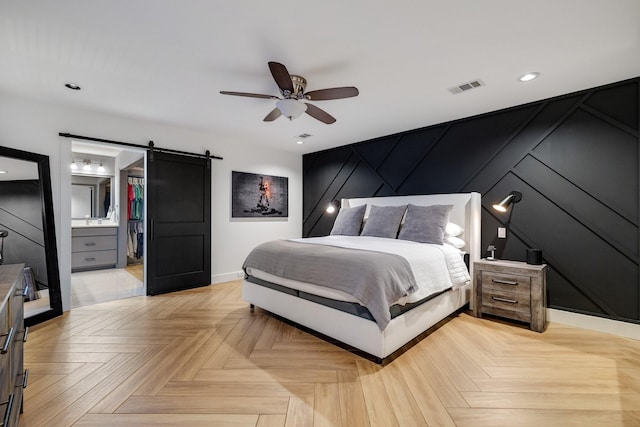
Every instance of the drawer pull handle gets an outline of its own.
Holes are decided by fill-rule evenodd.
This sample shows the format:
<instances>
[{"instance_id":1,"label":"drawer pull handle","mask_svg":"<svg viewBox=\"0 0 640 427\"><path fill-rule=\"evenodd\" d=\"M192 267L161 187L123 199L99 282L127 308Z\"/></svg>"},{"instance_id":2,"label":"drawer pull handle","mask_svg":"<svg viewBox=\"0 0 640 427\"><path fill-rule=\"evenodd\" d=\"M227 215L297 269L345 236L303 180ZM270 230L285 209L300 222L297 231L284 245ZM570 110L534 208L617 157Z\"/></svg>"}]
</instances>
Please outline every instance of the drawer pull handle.
<instances>
[{"instance_id":1,"label":"drawer pull handle","mask_svg":"<svg viewBox=\"0 0 640 427\"><path fill-rule=\"evenodd\" d=\"M15 387L22 387L24 390L27 386L28 380L29 369L25 369L23 374L22 375L18 375L18 377L22 376L23 378L22 384Z\"/></svg>"},{"instance_id":2,"label":"drawer pull handle","mask_svg":"<svg viewBox=\"0 0 640 427\"><path fill-rule=\"evenodd\" d=\"M26 343L27 341L29 329L29 327L26 327L24 331L23 339L23 343Z\"/></svg>"},{"instance_id":3,"label":"drawer pull handle","mask_svg":"<svg viewBox=\"0 0 640 427\"><path fill-rule=\"evenodd\" d=\"M97 244L94 242L87 242L86 241L85 246L94 246Z\"/></svg>"},{"instance_id":4,"label":"drawer pull handle","mask_svg":"<svg viewBox=\"0 0 640 427\"><path fill-rule=\"evenodd\" d=\"M504 302L512 304L517 304L518 301L516 300L505 298L492 296L492 299L497 301Z\"/></svg>"},{"instance_id":5,"label":"drawer pull handle","mask_svg":"<svg viewBox=\"0 0 640 427\"><path fill-rule=\"evenodd\" d=\"M518 284L517 282L504 280L494 279L492 279L493 284L494 283L501 284L510 285L514 286Z\"/></svg>"},{"instance_id":6,"label":"drawer pull handle","mask_svg":"<svg viewBox=\"0 0 640 427\"><path fill-rule=\"evenodd\" d=\"M4 426L8 426L9 424L9 419L11 416L11 411L13 408L13 393L9 394L9 399L5 400L4 402L0 402L0 405L7 405L7 407L4 411L4 416L2 419L2 425Z\"/></svg>"},{"instance_id":7,"label":"drawer pull handle","mask_svg":"<svg viewBox=\"0 0 640 427\"><path fill-rule=\"evenodd\" d=\"M0 349L0 354L6 354L8 350L10 344L13 339L14 332L14 328L10 328L8 333L6 335L5 341L3 346L1 350Z\"/></svg>"},{"instance_id":8,"label":"drawer pull handle","mask_svg":"<svg viewBox=\"0 0 640 427\"><path fill-rule=\"evenodd\" d=\"M85 261L94 261L97 259L94 257L85 257Z\"/></svg>"},{"instance_id":9,"label":"drawer pull handle","mask_svg":"<svg viewBox=\"0 0 640 427\"><path fill-rule=\"evenodd\" d=\"M14 393L11 393L7 401L0 402L0 405L6 405L5 413L4 414L2 426L8 426L9 424L9 419L11 412L14 400Z\"/></svg>"}]
</instances>

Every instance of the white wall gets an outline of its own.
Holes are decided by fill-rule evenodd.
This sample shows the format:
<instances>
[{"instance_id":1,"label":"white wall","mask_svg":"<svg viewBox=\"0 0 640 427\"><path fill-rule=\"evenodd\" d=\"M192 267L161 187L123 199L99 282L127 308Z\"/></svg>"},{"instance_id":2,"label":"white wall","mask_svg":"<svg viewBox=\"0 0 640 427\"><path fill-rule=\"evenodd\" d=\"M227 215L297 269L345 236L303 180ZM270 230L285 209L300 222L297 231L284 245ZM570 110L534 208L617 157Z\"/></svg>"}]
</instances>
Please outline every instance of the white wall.
<instances>
[{"instance_id":1,"label":"white wall","mask_svg":"<svg viewBox=\"0 0 640 427\"><path fill-rule=\"evenodd\" d=\"M71 211L70 184L71 140L57 135L62 132L146 145L151 139L157 147L204 153L207 148L214 155L221 156L225 160L213 160L212 177L212 284L237 278L244 258L255 245L268 240L281 238L300 237L302 228L302 157L297 154L261 149L258 142L253 143L186 128L47 104L33 100L0 93L0 145L50 156L53 199L63 305L65 311L70 308L71 236ZM289 218L285 220L264 219L252 221L230 221L230 196L231 174L233 170L289 177Z\"/></svg>"}]
</instances>

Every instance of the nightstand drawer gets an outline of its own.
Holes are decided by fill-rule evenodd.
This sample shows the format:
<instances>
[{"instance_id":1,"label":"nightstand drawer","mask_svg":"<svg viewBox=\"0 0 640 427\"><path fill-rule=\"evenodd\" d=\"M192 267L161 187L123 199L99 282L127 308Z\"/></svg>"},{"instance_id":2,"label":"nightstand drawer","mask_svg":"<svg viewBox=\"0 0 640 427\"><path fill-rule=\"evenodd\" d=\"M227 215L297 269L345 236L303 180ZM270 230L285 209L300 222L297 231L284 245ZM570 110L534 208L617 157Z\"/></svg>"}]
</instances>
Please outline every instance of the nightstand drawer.
<instances>
[{"instance_id":1,"label":"nightstand drawer","mask_svg":"<svg viewBox=\"0 0 640 427\"><path fill-rule=\"evenodd\" d=\"M526 295L529 299L530 291L531 278L528 276L522 276L504 273L499 273L487 271L482 271L482 280L483 288L488 292L494 292L512 295Z\"/></svg>"},{"instance_id":2,"label":"nightstand drawer","mask_svg":"<svg viewBox=\"0 0 640 427\"><path fill-rule=\"evenodd\" d=\"M526 322L530 322L531 318L531 313L530 296L522 294L512 294L496 292L483 292L482 299L482 307L481 312L496 315Z\"/></svg>"}]
</instances>

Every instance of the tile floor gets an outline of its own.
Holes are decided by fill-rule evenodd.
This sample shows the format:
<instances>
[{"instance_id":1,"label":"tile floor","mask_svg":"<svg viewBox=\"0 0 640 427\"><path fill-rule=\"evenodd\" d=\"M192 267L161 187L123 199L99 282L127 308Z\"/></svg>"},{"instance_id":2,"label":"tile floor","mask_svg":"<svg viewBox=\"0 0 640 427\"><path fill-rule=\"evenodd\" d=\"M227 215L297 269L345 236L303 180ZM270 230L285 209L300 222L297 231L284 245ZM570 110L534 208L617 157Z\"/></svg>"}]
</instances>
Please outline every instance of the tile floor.
<instances>
[{"instance_id":1,"label":"tile floor","mask_svg":"<svg viewBox=\"0 0 640 427\"><path fill-rule=\"evenodd\" d=\"M132 273L129 269L119 268L72 273L71 278L71 308L80 307L123 298L144 295L144 283Z\"/></svg>"}]
</instances>

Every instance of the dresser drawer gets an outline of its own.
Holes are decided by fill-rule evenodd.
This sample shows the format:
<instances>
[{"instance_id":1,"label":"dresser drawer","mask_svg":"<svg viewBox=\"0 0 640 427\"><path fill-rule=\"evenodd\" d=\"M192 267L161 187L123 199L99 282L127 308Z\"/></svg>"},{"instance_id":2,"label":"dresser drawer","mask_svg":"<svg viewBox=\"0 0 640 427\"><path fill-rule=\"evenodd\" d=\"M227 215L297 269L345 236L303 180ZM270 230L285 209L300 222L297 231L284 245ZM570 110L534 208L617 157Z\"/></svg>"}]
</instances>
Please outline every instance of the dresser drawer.
<instances>
[{"instance_id":1,"label":"dresser drawer","mask_svg":"<svg viewBox=\"0 0 640 427\"><path fill-rule=\"evenodd\" d=\"M9 384L10 372L10 360L11 356L10 345L7 352L3 354L0 354L0 384L4 386L0 387L0 402L3 402L7 400L10 392L9 388L3 385ZM0 349L4 346L5 342L8 338L10 327L8 320L9 318L8 305L5 303L0 311ZM4 406L0 406L0 417L4 410Z\"/></svg>"},{"instance_id":2,"label":"dresser drawer","mask_svg":"<svg viewBox=\"0 0 640 427\"><path fill-rule=\"evenodd\" d=\"M10 323L16 330L13 332L17 333L19 328L23 325L24 321L24 313L23 294L24 290L21 283L21 287L16 289L9 301L9 315Z\"/></svg>"},{"instance_id":3,"label":"dresser drawer","mask_svg":"<svg viewBox=\"0 0 640 427\"><path fill-rule=\"evenodd\" d=\"M4 334L0 339L0 346L5 352L0 354L0 402L7 402L0 407L0 418L3 414L8 417L8 422L4 425L13 427L18 425L22 404L23 386L25 382L25 376L23 370L23 341L25 337L23 297L24 275L24 264L14 264L12 265L0 265L0 288L4 293L0 292L0 334Z\"/></svg>"},{"instance_id":4,"label":"dresser drawer","mask_svg":"<svg viewBox=\"0 0 640 427\"><path fill-rule=\"evenodd\" d=\"M115 250L117 247L117 237L115 236L97 236L77 237L73 237L72 242L72 253L80 252L110 250Z\"/></svg>"},{"instance_id":5,"label":"dresser drawer","mask_svg":"<svg viewBox=\"0 0 640 427\"><path fill-rule=\"evenodd\" d=\"M26 385L27 378L25 378L25 374L23 362L24 346L23 342L25 329L22 326L14 335L14 339L11 347L11 367L10 371L13 379L12 382L13 386L14 400L11 410L10 421L9 425L17 427L21 410L23 391Z\"/></svg>"},{"instance_id":6,"label":"dresser drawer","mask_svg":"<svg viewBox=\"0 0 640 427\"><path fill-rule=\"evenodd\" d=\"M102 266L115 265L117 262L117 250L106 250L104 251L78 252L72 254L72 265L73 269L90 268Z\"/></svg>"}]
</instances>

